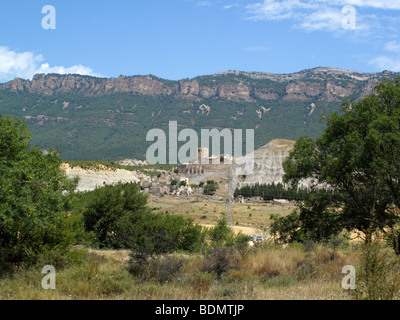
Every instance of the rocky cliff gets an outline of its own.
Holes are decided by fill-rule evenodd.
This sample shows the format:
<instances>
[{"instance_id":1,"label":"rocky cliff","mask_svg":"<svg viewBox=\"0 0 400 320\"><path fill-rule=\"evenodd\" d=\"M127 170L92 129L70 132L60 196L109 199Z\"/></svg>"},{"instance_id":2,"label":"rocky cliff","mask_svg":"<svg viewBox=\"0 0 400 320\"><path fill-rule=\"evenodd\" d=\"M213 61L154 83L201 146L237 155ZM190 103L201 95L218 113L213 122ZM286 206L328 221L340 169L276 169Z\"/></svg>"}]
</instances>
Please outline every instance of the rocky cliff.
<instances>
[{"instance_id":1,"label":"rocky cliff","mask_svg":"<svg viewBox=\"0 0 400 320\"><path fill-rule=\"evenodd\" d=\"M254 151L254 166L253 171L244 178L240 183L242 185L252 185L256 183L263 184L282 183L282 179L284 172L282 164L284 159L289 155L289 152L294 148L295 141L289 140L277 139L269 142L269 143Z\"/></svg>"},{"instance_id":2,"label":"rocky cliff","mask_svg":"<svg viewBox=\"0 0 400 320\"><path fill-rule=\"evenodd\" d=\"M228 71L208 76L202 76L191 79L176 81L165 80L151 75L143 76L121 76L117 78L99 78L77 75L39 74L34 76L31 81L18 78L4 84L0 84L0 90L7 90L13 92L24 92L42 95L51 95L67 93L81 94L87 96L98 96L116 93L123 93L149 95L170 95L196 101L206 98L218 98L236 101L253 102L257 99L290 101L297 100L303 101L312 98L322 101L339 101L344 97L354 95L359 98L373 92L376 82L386 77L392 78L398 74L390 72L374 73L363 73L334 68L315 68L289 74L276 74L257 72ZM272 82L284 85L273 85Z\"/></svg>"},{"instance_id":3,"label":"rocky cliff","mask_svg":"<svg viewBox=\"0 0 400 320\"><path fill-rule=\"evenodd\" d=\"M275 139L248 155L238 158L232 166L232 182L235 189L245 185L253 185L257 183L262 184L282 183L284 172L282 164L284 160L289 154L294 147L295 141L282 139ZM227 184L229 180L228 171L228 165L207 165L203 173L199 174L188 174L191 183L199 184L201 181L214 180L223 185ZM246 160L253 161L254 158L254 167L249 171L244 170L246 164Z\"/></svg>"},{"instance_id":4,"label":"rocky cliff","mask_svg":"<svg viewBox=\"0 0 400 320\"><path fill-rule=\"evenodd\" d=\"M136 183L145 177L142 173L134 171L130 171L122 169L108 170L106 168L99 170L87 169L83 169L79 167L72 167L68 164L64 163L61 167L69 178L73 178L78 177L79 179L78 185L76 189L78 191L92 191L97 187L101 187L107 185L114 185L120 182L123 183Z\"/></svg>"},{"instance_id":5,"label":"rocky cliff","mask_svg":"<svg viewBox=\"0 0 400 320\"><path fill-rule=\"evenodd\" d=\"M295 140L305 135L315 138L321 134L325 126L320 120L321 115L339 111L342 101L346 98L357 100L373 92L377 82L385 78L393 81L400 74L391 72L364 73L332 68L316 68L289 74L276 74L256 72L227 71L221 73L174 81L162 79L152 75L144 76L121 76L117 78L100 78L77 75L39 74L31 80L16 79L0 85L0 113L4 116L8 115L24 118L34 137L32 142L42 149L57 148L64 160L107 160L116 161L128 158L144 159L150 143L145 138L151 128L167 129L169 121L178 121L179 130L189 128L199 132L203 129L254 129L255 148L260 148L273 139L284 139Z\"/></svg>"}]
</instances>

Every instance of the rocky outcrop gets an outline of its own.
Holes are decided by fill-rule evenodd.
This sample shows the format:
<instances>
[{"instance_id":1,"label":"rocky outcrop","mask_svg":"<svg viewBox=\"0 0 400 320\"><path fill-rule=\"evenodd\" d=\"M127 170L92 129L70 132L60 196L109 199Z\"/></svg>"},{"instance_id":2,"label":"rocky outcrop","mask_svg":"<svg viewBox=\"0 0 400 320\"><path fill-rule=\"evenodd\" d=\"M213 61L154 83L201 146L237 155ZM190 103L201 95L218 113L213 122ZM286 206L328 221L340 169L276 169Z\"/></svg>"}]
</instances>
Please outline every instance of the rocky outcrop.
<instances>
[{"instance_id":1,"label":"rocky outcrop","mask_svg":"<svg viewBox=\"0 0 400 320\"><path fill-rule=\"evenodd\" d=\"M178 91L180 95L187 96L195 96L199 95L200 88L199 83L195 80L192 81L188 80L180 80L178 83Z\"/></svg>"},{"instance_id":2,"label":"rocky outcrop","mask_svg":"<svg viewBox=\"0 0 400 320\"><path fill-rule=\"evenodd\" d=\"M68 93L79 94L87 96L98 96L116 93L122 93L152 95L171 95L196 101L206 98L224 99L239 102L255 102L255 97L264 100L301 101L313 99L330 102L339 101L343 98L353 95L358 95L357 99L373 92L376 82L386 77L393 78L400 75L392 72L372 73L363 73L334 68L314 68L290 74L277 74L253 72L228 71L212 75L176 81L164 80L151 75L143 76L121 76L117 78L100 78L77 75L41 74L35 75L31 81L18 78L4 84L0 84L0 90L7 90L13 92L25 92L43 95L50 95ZM272 83L287 83L284 92L277 92ZM254 81L267 80L261 87ZM224 76L230 76L229 81L222 81ZM206 78L207 82L201 81Z\"/></svg>"},{"instance_id":3,"label":"rocky outcrop","mask_svg":"<svg viewBox=\"0 0 400 320\"><path fill-rule=\"evenodd\" d=\"M231 70L215 74L220 76L222 75L226 75L245 76L254 79L259 79L261 80L266 79L281 82L286 82L306 79L310 79L319 80L328 76L334 78L339 79L343 79L343 77L348 77L346 78L362 81L366 81L372 78L379 76L379 73L367 73L348 70L338 68L320 67L315 67L317 68L308 69L293 73L287 74L277 74L261 72L251 72L233 71ZM392 74L388 71L385 71L380 74Z\"/></svg>"},{"instance_id":4,"label":"rocky outcrop","mask_svg":"<svg viewBox=\"0 0 400 320\"><path fill-rule=\"evenodd\" d=\"M250 97L250 91L249 87L245 85L241 82L237 83L239 84L228 84L219 86L217 92L217 96L220 98L231 100L239 101L243 101L250 102L255 101L254 99Z\"/></svg>"},{"instance_id":5,"label":"rocky outcrop","mask_svg":"<svg viewBox=\"0 0 400 320\"><path fill-rule=\"evenodd\" d=\"M118 164L125 166L137 166L148 165L148 162L146 160L130 159L124 159L117 162L120 163Z\"/></svg>"},{"instance_id":6,"label":"rocky outcrop","mask_svg":"<svg viewBox=\"0 0 400 320\"><path fill-rule=\"evenodd\" d=\"M254 157L254 165L253 169L242 177L238 182L239 186L248 185L252 185L257 183L262 184L282 183L282 179L284 172L282 164L284 160L289 154L289 152L294 148L295 141L289 140L278 139L272 141L260 148L254 151L250 158L247 156L248 160ZM245 163L246 156L235 160L239 163Z\"/></svg>"},{"instance_id":7,"label":"rocky outcrop","mask_svg":"<svg viewBox=\"0 0 400 320\"><path fill-rule=\"evenodd\" d=\"M135 171L130 171L122 169L109 170L103 169L104 170L99 170L83 169L79 167L75 167L71 168L68 164L63 164L61 168L65 171L66 175L70 178L78 177L79 179L78 185L76 189L78 191L89 191L93 190L97 187L101 187L105 185L114 185L120 182L123 183L130 183L132 182L137 183L143 178L143 174Z\"/></svg>"},{"instance_id":8,"label":"rocky outcrop","mask_svg":"<svg viewBox=\"0 0 400 320\"><path fill-rule=\"evenodd\" d=\"M257 183L262 184L282 183L284 172L282 163L294 147L295 141L291 140L277 139L272 141L248 155L235 159L235 163L232 167L232 182L235 189L247 185L253 185ZM214 165L206 165L204 170L183 173L182 171L177 174L190 176L191 183L197 183L208 180L214 180L222 185L227 184L229 180L228 173L228 169L229 165L219 164ZM252 161L254 158L254 167L246 166L246 160ZM308 183L303 181L302 183L305 187Z\"/></svg>"},{"instance_id":9,"label":"rocky outcrop","mask_svg":"<svg viewBox=\"0 0 400 320\"><path fill-rule=\"evenodd\" d=\"M176 91L167 85L151 76L137 76L129 77L121 76L117 78L98 78L86 76L74 75L69 74L65 75L51 74L47 75L39 74L33 77L32 81L17 79L4 84L0 85L0 89L15 92L26 92L45 95L68 93L80 94L88 96L107 95L105 94L119 93L144 94L151 95L172 94Z\"/></svg>"}]
</instances>

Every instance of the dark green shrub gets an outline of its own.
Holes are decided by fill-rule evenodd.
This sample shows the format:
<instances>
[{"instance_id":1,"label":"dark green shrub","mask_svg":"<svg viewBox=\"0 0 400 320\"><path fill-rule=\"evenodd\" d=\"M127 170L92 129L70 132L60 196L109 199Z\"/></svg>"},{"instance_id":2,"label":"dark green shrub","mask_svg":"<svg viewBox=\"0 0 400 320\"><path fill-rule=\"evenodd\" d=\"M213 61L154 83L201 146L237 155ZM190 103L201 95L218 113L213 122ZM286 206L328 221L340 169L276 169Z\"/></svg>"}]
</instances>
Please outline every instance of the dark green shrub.
<instances>
[{"instance_id":1,"label":"dark green shrub","mask_svg":"<svg viewBox=\"0 0 400 320\"><path fill-rule=\"evenodd\" d=\"M88 193L85 197L87 202L83 210L83 214L85 227L88 232L93 232L95 236L95 244L101 248L110 248L115 249L128 248L130 243L132 234L137 225L150 216L151 211L147 206L147 201L148 195L139 192L139 187L135 184L119 184L115 186L105 186Z\"/></svg>"},{"instance_id":2,"label":"dark green shrub","mask_svg":"<svg viewBox=\"0 0 400 320\"><path fill-rule=\"evenodd\" d=\"M158 262L154 264L155 270L155 277L157 281L161 283L165 283L170 281L174 279L179 273L184 265L187 263L185 259L178 257L168 256L166 257L162 257L155 262Z\"/></svg>"},{"instance_id":3,"label":"dark green shrub","mask_svg":"<svg viewBox=\"0 0 400 320\"><path fill-rule=\"evenodd\" d=\"M203 189L203 193L207 195L214 195L217 189L217 186L214 184L206 184L204 188Z\"/></svg>"},{"instance_id":4,"label":"dark green shrub","mask_svg":"<svg viewBox=\"0 0 400 320\"><path fill-rule=\"evenodd\" d=\"M220 278L222 274L232 269L235 265L234 252L232 248L224 247L216 247L218 248L211 249L206 256L200 271L214 273Z\"/></svg>"},{"instance_id":5,"label":"dark green shrub","mask_svg":"<svg viewBox=\"0 0 400 320\"><path fill-rule=\"evenodd\" d=\"M323 194L318 193L314 194L310 194L308 199L305 203L300 205L300 209L294 211L290 214L284 217L280 217L275 215L271 215L271 233L275 236L277 241L284 243L297 241L298 242L303 242L307 240L320 243L326 243L340 234L343 230L343 226L340 222L340 215L335 211L327 208L328 204L328 198Z\"/></svg>"},{"instance_id":6,"label":"dark green shrub","mask_svg":"<svg viewBox=\"0 0 400 320\"><path fill-rule=\"evenodd\" d=\"M225 217L224 217L219 220L219 221L216 226L209 230L208 233L211 244L211 247L228 246L232 246L234 242L234 235L233 231L227 224Z\"/></svg>"}]
</instances>

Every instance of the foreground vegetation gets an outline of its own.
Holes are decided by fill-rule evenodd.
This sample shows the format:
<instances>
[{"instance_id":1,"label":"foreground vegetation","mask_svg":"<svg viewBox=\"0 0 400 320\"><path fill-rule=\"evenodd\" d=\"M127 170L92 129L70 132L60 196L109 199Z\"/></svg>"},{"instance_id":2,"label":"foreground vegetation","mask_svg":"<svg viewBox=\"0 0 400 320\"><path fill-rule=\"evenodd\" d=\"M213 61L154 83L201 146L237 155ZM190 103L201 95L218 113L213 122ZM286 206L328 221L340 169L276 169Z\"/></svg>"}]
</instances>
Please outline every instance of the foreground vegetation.
<instances>
[{"instance_id":1,"label":"foreground vegetation","mask_svg":"<svg viewBox=\"0 0 400 320\"><path fill-rule=\"evenodd\" d=\"M128 251L118 251L75 249L68 258L54 254L49 255L36 265L2 276L0 280L0 299L164 299L168 300L205 299L275 300L344 299L399 299L399 270L390 265L391 251L384 251L386 255L376 256L375 275L366 282L362 271L357 279L357 290L343 290L341 281L345 275L341 273L343 266L354 265L357 270L363 270L363 244L346 245L336 248L329 246L292 244L284 248L268 242L245 251L232 250L221 248L206 255L198 254L172 254L152 259L144 271L137 273L128 255ZM41 286L43 275L41 270L43 263L52 263L56 268L56 290L44 290Z\"/></svg>"},{"instance_id":2,"label":"foreground vegetation","mask_svg":"<svg viewBox=\"0 0 400 320\"><path fill-rule=\"evenodd\" d=\"M400 183L399 179L400 129L400 80L393 83L384 82L377 87L377 94L355 103L345 101L341 115L335 113L328 117L326 132L314 142L310 137L300 138L284 164L284 182L290 184L292 193L302 179L311 179L313 183L298 207L286 216L270 214L272 239L250 247L248 235L233 233L222 213L214 227L205 228L190 218L152 209L148 204L148 195L140 192L137 184L121 184L99 188L87 193L75 193L77 181L68 179L60 168L61 160L56 151L43 152L29 144L30 135L23 121L0 117L0 274L0 298L5 299L89 299L140 299L144 298L173 299L344 299L400 299L400 233L399 225ZM58 283L54 290L42 289L42 266L55 267ZM352 266L355 272L349 280L357 285L344 293L343 271L344 266ZM282 191L283 186L257 186L243 191L253 193L257 189ZM352 231L362 235L362 243L349 242ZM211 194L218 187L209 181Z\"/></svg>"}]
</instances>

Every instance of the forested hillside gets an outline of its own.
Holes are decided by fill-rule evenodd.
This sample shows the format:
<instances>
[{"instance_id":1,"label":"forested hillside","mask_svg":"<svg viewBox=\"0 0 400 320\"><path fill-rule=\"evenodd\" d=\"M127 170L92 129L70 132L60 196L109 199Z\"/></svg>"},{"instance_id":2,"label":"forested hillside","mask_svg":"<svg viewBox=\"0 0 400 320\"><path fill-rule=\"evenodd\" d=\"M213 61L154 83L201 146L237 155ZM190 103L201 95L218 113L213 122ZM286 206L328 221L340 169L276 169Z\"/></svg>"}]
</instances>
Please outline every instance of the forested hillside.
<instances>
[{"instance_id":1,"label":"forested hillside","mask_svg":"<svg viewBox=\"0 0 400 320\"><path fill-rule=\"evenodd\" d=\"M178 121L178 129L191 128L197 130L211 128L228 128L255 129L255 149L274 139L296 139L304 135L316 138L321 134L324 127L320 116L339 109L343 99L348 98L357 100L372 92L376 81L385 78L394 79L397 74L388 72L369 74L329 68L317 68L286 75L230 71L218 74L177 81L164 80L153 76L139 76L111 78L99 78L76 75L36 75L32 81L17 79L0 85L0 114L24 118L34 136L32 142L42 149L57 148L63 160L116 160L124 158L144 159L146 151L151 142L146 142L146 133L153 128L160 128L167 131L169 121Z\"/></svg>"}]
</instances>

